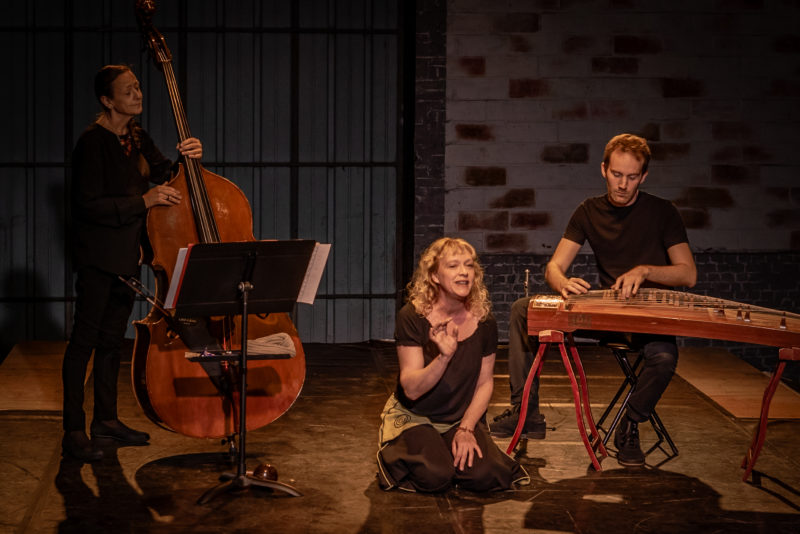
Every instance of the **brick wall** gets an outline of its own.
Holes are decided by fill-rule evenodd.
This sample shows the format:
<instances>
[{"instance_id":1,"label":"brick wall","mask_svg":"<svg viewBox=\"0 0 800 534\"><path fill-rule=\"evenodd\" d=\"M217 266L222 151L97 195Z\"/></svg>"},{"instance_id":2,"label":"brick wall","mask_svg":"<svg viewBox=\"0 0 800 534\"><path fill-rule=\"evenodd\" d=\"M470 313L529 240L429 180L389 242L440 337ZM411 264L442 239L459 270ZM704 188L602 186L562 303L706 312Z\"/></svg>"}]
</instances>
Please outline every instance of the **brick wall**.
<instances>
[{"instance_id":1,"label":"brick wall","mask_svg":"<svg viewBox=\"0 0 800 534\"><path fill-rule=\"evenodd\" d=\"M693 249L723 251L800 250L800 151L796 150L800 112L800 3L785 1L698 0L693 2L620 0L535 0L500 2L450 0L447 17L447 100L444 233L465 237L484 253L550 253L575 206L585 197L604 193L599 167L605 142L622 130L647 137L653 150L653 163L644 189L673 201L682 212Z\"/></svg>"},{"instance_id":2,"label":"brick wall","mask_svg":"<svg viewBox=\"0 0 800 534\"><path fill-rule=\"evenodd\" d=\"M432 241L444 235L445 191L444 187L445 129L446 42L445 37L447 12L445 0L421 0L416 4L415 31L416 46L414 132L414 261L419 258L420 254Z\"/></svg>"}]
</instances>

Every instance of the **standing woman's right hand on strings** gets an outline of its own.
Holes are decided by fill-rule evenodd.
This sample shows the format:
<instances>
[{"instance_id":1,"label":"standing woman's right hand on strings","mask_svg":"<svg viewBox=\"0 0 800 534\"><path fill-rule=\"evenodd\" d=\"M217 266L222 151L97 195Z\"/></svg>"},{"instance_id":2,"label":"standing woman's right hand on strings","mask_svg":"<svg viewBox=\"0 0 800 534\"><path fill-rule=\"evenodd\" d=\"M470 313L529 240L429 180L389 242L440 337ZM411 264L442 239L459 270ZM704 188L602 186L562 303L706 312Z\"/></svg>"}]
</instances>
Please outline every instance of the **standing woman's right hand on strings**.
<instances>
[{"instance_id":1,"label":"standing woman's right hand on strings","mask_svg":"<svg viewBox=\"0 0 800 534\"><path fill-rule=\"evenodd\" d=\"M177 205L182 199L181 192L172 187L165 185L159 185L149 190L143 197L147 208L160 205L167 206ZM183 156L194 159L201 159L203 151L201 141L195 137L190 137L179 143L175 146Z\"/></svg>"}]
</instances>

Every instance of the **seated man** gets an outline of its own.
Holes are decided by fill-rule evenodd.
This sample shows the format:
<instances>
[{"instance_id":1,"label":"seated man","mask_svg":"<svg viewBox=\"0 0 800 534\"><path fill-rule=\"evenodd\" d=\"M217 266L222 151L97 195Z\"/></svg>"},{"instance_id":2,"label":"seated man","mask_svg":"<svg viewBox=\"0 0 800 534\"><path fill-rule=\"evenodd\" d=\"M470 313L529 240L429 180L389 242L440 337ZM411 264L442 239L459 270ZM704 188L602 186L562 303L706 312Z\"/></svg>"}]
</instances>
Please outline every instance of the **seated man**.
<instances>
[{"instance_id":1,"label":"seated man","mask_svg":"<svg viewBox=\"0 0 800 534\"><path fill-rule=\"evenodd\" d=\"M611 139L606 146L601 169L607 188L606 195L585 199L572 215L565 232L545 270L545 277L549 286L564 297L588 292L591 284L580 278L568 278L565 274L587 239L595 257L602 289L617 289L625 299L635 295L640 287L692 287L696 281L696 269L684 226L677 210L669 201L639 190L647 175L650 151L645 139L631 134L620 134ZM634 335L632 344L644 354L644 367L615 434L619 463L628 466L644 465L644 455L639 444L638 423L648 420L652 411L674 374L678 353L674 336ZM527 337L527 297L514 302L509 321L509 366L512 408L495 418L490 426L493 435L504 438L512 435L518 421L522 392L539 341ZM538 379L531 390L527 417L523 431L529 437L545 437L544 417L538 411Z\"/></svg>"}]
</instances>

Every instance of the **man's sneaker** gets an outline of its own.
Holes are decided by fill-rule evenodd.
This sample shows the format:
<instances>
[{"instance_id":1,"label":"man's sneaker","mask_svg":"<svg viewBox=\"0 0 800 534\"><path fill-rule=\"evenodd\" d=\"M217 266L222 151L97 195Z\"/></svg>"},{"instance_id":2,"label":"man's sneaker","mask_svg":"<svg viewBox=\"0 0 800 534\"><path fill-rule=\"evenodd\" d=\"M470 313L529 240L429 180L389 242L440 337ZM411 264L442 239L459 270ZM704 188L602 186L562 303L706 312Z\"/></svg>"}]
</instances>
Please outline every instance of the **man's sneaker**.
<instances>
[{"instance_id":1,"label":"man's sneaker","mask_svg":"<svg viewBox=\"0 0 800 534\"><path fill-rule=\"evenodd\" d=\"M489 425L491 435L500 438L505 438L512 437L515 431L519 419L520 409L520 405L514 404L511 409L507 409L499 415L494 417L492 422ZM546 424L544 415L538 413L533 414L528 414L521 436L530 439L544 439L546 434Z\"/></svg>"},{"instance_id":2,"label":"man's sneaker","mask_svg":"<svg viewBox=\"0 0 800 534\"><path fill-rule=\"evenodd\" d=\"M634 467L644 466L645 462L645 456L641 449L638 430L638 423L625 416L616 429L614 442L618 451L617 456L618 463L623 466Z\"/></svg>"}]
</instances>

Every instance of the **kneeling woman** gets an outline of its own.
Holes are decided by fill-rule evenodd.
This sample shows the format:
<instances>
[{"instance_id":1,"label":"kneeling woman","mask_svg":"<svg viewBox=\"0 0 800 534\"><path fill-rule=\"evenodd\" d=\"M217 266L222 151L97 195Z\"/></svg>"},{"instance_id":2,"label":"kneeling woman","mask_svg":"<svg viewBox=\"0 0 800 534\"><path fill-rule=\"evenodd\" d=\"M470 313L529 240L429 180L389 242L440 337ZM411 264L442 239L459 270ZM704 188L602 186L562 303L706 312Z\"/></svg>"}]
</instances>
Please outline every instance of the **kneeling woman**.
<instances>
[{"instance_id":1,"label":"kneeling woman","mask_svg":"<svg viewBox=\"0 0 800 534\"><path fill-rule=\"evenodd\" d=\"M429 492L445 491L455 484L460 488L478 492L510 489L513 483L528 483L530 478L520 465L496 446L489 435L485 420L485 414L493 389L493 370L497 345L497 324L490 312L490 303L475 249L463 239L441 238L430 245L423 253L408 289L408 303L398 312L395 331L400 372L396 391L385 404L379 436L381 448L378 452L379 482L383 489L395 488Z\"/></svg>"}]
</instances>

